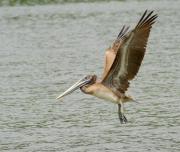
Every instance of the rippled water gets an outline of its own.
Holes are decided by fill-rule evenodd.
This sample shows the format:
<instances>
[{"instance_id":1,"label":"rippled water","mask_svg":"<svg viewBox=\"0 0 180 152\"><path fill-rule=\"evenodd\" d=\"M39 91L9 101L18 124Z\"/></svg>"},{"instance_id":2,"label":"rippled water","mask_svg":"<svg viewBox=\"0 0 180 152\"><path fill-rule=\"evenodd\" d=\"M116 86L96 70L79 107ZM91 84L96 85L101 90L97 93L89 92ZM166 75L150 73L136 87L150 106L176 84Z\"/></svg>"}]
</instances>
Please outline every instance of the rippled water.
<instances>
[{"instance_id":1,"label":"rippled water","mask_svg":"<svg viewBox=\"0 0 180 152\"><path fill-rule=\"evenodd\" d=\"M180 44L180 11L180 1L162 1L143 1L76 3L58 5L26 7L6 7L0 8L0 88L0 151L34 152L45 151L82 152L100 152L104 151L109 152L119 151L128 152L143 152L147 151L176 152L180 152ZM119 122L117 112L117 105L112 104L90 96L83 94L79 91L67 97L61 103L54 98L77 80L88 74L92 73L101 74L104 60L104 51L112 42L117 35L121 27L125 24L134 25L140 17L142 13L146 8L155 10L159 15L158 21L154 26L149 40L148 49L145 59L136 79L132 82L129 92L135 99L139 101L139 104L132 103L125 105L127 118L130 121L122 126Z\"/></svg>"}]
</instances>

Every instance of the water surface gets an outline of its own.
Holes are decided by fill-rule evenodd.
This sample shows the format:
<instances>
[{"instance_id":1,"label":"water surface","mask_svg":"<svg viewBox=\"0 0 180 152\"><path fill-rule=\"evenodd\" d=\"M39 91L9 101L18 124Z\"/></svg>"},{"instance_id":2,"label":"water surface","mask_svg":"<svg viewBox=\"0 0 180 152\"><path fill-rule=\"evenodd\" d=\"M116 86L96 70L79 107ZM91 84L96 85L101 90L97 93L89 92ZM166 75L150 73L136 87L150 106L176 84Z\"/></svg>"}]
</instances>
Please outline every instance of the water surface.
<instances>
[{"instance_id":1,"label":"water surface","mask_svg":"<svg viewBox=\"0 0 180 152\"><path fill-rule=\"evenodd\" d=\"M111 2L77 3L71 3L59 5L36 6L32 7L21 6L15 7L0 7L0 14L0 84L0 151L5 152L25 152L49 151L78 152L100 152L104 151L109 152L115 151L132 152L156 151L167 152L180 152L180 108L179 104L180 92L180 48L179 44L180 36L180 1L158 1L133 1ZM67 97L61 103L54 98L77 80L88 74L95 73L100 76L102 72L105 49L109 46L117 35L119 30L124 24L134 26L144 10L148 8L156 11L159 15L158 21L154 26L150 36L146 55L142 66L136 78L131 84L129 92L140 104L134 104L132 103L125 105L126 111L126 115L129 121L126 125L120 125L117 113L117 105L112 104L90 96L83 94L79 91Z\"/></svg>"}]
</instances>

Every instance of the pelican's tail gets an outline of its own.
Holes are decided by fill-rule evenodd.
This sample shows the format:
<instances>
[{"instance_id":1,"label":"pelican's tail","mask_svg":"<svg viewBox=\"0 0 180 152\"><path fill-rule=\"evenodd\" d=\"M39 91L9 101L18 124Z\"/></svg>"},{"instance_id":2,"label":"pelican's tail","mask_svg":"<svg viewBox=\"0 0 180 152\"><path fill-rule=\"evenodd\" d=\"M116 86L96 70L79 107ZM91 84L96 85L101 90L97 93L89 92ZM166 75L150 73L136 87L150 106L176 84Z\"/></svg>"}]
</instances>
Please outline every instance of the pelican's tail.
<instances>
[{"instance_id":1,"label":"pelican's tail","mask_svg":"<svg viewBox=\"0 0 180 152\"><path fill-rule=\"evenodd\" d=\"M128 95L124 97L123 101L126 102L132 102L139 103L139 102L132 98L132 97Z\"/></svg>"}]
</instances>

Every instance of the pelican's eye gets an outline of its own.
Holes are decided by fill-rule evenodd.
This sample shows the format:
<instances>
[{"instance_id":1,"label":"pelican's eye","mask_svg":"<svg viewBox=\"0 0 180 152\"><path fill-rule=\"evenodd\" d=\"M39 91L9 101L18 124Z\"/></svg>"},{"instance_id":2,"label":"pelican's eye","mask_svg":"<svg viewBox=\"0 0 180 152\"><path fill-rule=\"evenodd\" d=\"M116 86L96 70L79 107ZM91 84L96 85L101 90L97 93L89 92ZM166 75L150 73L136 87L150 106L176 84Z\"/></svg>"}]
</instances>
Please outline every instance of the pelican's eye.
<instances>
[{"instance_id":1,"label":"pelican's eye","mask_svg":"<svg viewBox=\"0 0 180 152\"><path fill-rule=\"evenodd\" d=\"M90 80L91 78L91 76L86 76L85 78L86 80Z\"/></svg>"},{"instance_id":2,"label":"pelican's eye","mask_svg":"<svg viewBox=\"0 0 180 152\"><path fill-rule=\"evenodd\" d=\"M88 83L90 83L92 79L92 76L90 75L87 76L83 79Z\"/></svg>"}]
</instances>

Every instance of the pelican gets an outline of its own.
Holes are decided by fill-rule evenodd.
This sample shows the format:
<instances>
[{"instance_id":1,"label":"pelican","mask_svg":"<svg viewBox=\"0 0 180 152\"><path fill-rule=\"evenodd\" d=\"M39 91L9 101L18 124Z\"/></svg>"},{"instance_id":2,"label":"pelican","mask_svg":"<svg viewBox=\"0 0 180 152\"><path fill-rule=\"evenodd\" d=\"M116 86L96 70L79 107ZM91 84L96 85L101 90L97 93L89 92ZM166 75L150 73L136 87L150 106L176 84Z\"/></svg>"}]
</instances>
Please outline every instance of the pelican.
<instances>
[{"instance_id":1,"label":"pelican","mask_svg":"<svg viewBox=\"0 0 180 152\"><path fill-rule=\"evenodd\" d=\"M128 26L123 26L121 30L113 44L114 50L116 50L114 57L109 57L108 62L106 60L103 76L101 80L97 80L97 75L89 75L82 79L78 81L63 93L56 98L59 99L71 93L80 88L83 93L95 96L102 99L109 101L118 105L118 113L119 119L121 123L127 123L127 119L124 114L124 103L128 102L135 101L132 97L126 94L128 88L131 80L136 76L138 72L145 54L147 44L151 28L155 21L158 15L151 11L150 12L146 10L133 30L129 30Z\"/></svg>"}]
</instances>

